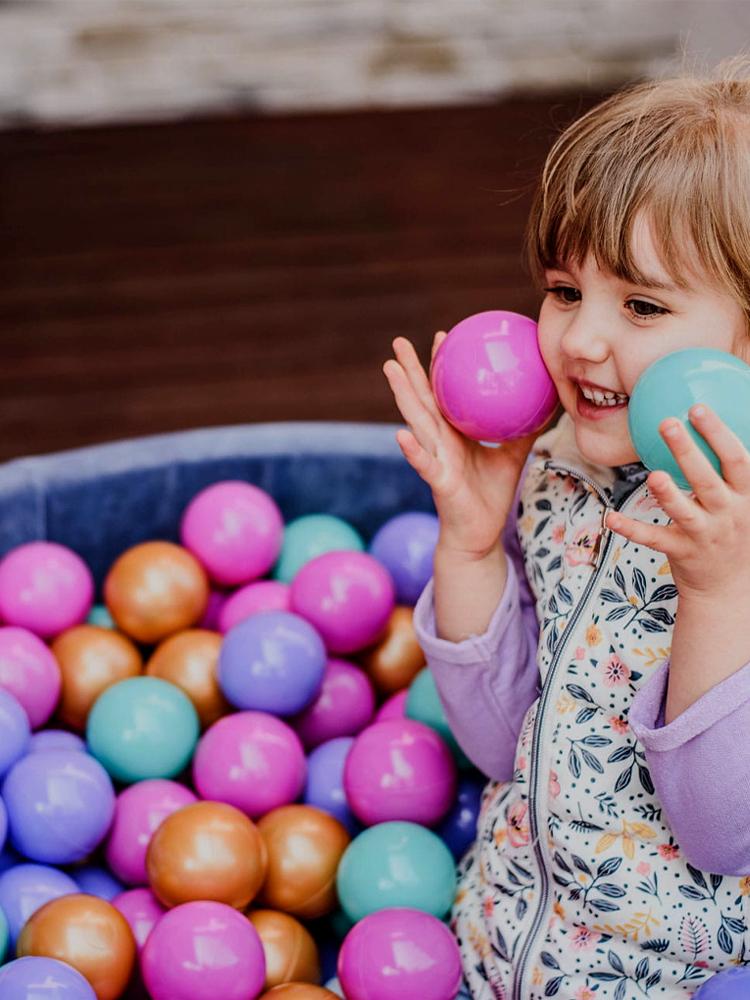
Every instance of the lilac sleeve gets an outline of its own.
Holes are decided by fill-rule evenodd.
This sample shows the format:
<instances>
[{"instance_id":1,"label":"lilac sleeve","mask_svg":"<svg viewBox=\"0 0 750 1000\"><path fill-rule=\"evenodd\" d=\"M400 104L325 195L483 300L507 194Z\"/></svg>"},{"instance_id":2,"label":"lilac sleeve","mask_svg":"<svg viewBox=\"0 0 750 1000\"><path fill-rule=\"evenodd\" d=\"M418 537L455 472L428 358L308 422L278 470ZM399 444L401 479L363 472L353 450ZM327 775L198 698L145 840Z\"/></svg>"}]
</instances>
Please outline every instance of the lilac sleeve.
<instances>
[{"instance_id":1,"label":"lilac sleeve","mask_svg":"<svg viewBox=\"0 0 750 1000\"><path fill-rule=\"evenodd\" d=\"M428 584L415 607L414 622L418 638L434 677L451 729L465 753L484 774L496 780L508 780L512 775L515 749L524 715L538 695L539 679L536 654L539 633L534 601L525 574L515 523L521 482L503 534L503 541L508 563L508 574L504 592L485 633L455 643L436 637L432 579Z\"/></svg>"},{"instance_id":2,"label":"lilac sleeve","mask_svg":"<svg viewBox=\"0 0 750 1000\"><path fill-rule=\"evenodd\" d=\"M654 786L683 855L696 867L704 871L735 876L750 874L750 750L747 745L750 728L750 662L710 690L666 726L662 722L669 672L667 661L636 694L629 715L630 727L643 745Z\"/></svg>"}]
</instances>

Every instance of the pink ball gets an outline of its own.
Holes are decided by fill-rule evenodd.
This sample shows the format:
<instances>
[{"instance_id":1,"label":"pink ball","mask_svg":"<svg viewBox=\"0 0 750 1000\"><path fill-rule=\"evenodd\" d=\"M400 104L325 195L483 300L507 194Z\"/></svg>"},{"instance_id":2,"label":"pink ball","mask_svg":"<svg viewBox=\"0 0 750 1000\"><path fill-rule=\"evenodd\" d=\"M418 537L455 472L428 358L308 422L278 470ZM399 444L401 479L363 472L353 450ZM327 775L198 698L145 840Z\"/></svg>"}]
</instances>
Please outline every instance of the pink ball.
<instances>
[{"instance_id":1,"label":"pink ball","mask_svg":"<svg viewBox=\"0 0 750 1000\"><path fill-rule=\"evenodd\" d=\"M257 613L274 610L290 611L290 589L287 584L272 580L263 580L250 583L238 590L229 597L223 607L218 619L218 628L220 632L225 633L245 619Z\"/></svg>"},{"instance_id":2,"label":"pink ball","mask_svg":"<svg viewBox=\"0 0 750 1000\"><path fill-rule=\"evenodd\" d=\"M265 979L265 956L259 935L247 917L222 902L195 901L176 906L161 917L148 938L141 954L141 969L146 986L153 1000L255 1000L262 990Z\"/></svg>"},{"instance_id":3,"label":"pink ball","mask_svg":"<svg viewBox=\"0 0 750 1000\"><path fill-rule=\"evenodd\" d=\"M113 872L121 881L129 885L147 885L149 881L146 869L146 854L152 835L163 820L179 809L197 801L196 796L185 786L167 779L147 779L135 783L120 793L116 800L114 816L105 850L106 861Z\"/></svg>"},{"instance_id":4,"label":"pink ball","mask_svg":"<svg viewBox=\"0 0 750 1000\"><path fill-rule=\"evenodd\" d=\"M408 908L388 908L371 913L355 924L344 939L338 959L338 977L348 1000L454 1000L460 986L462 975L460 952L456 941L448 927L435 917L419 910Z\"/></svg>"},{"instance_id":5,"label":"pink ball","mask_svg":"<svg viewBox=\"0 0 750 1000\"><path fill-rule=\"evenodd\" d=\"M307 750L333 738L354 735L371 721L375 706L375 694L370 679L359 667L341 659L329 659L326 664L321 690L316 699L291 722Z\"/></svg>"},{"instance_id":6,"label":"pink ball","mask_svg":"<svg viewBox=\"0 0 750 1000\"><path fill-rule=\"evenodd\" d=\"M509 311L487 311L470 316L452 328L438 350L431 368L432 386L440 409L448 421L470 439L489 442L501 442L519 438L540 429L554 413L558 403L556 388L539 352L536 323L528 317Z\"/></svg>"},{"instance_id":7,"label":"pink ball","mask_svg":"<svg viewBox=\"0 0 750 1000\"><path fill-rule=\"evenodd\" d=\"M205 611L202 618L196 627L202 629L213 631L219 631L219 620L222 611L229 598L228 594L219 590L211 590L209 596Z\"/></svg>"},{"instance_id":8,"label":"pink ball","mask_svg":"<svg viewBox=\"0 0 750 1000\"><path fill-rule=\"evenodd\" d=\"M266 492L253 485L239 481L224 481L205 488L194 497L184 512L181 524L181 543L197 557L213 580L222 586L234 586L262 576L273 566L280 551L283 537L283 518L276 503Z\"/></svg>"},{"instance_id":9,"label":"pink ball","mask_svg":"<svg viewBox=\"0 0 750 1000\"><path fill-rule=\"evenodd\" d=\"M61 688L61 672L56 659L51 651L38 636L22 627L0 627L0 686L15 696L25 710L33 730L40 727L48 720L57 705Z\"/></svg>"},{"instance_id":10,"label":"pink ball","mask_svg":"<svg viewBox=\"0 0 750 1000\"><path fill-rule=\"evenodd\" d=\"M406 717L406 704L409 693L409 689L405 688L389 697L380 707L375 716L373 722L378 722L402 719Z\"/></svg>"},{"instance_id":11,"label":"pink ball","mask_svg":"<svg viewBox=\"0 0 750 1000\"><path fill-rule=\"evenodd\" d=\"M307 619L321 635L329 651L335 653L351 653L375 642L385 628L395 603L395 587L388 572L374 557L362 552L345 550L328 552L309 561L298 571L291 584L291 610Z\"/></svg>"},{"instance_id":12,"label":"pink ball","mask_svg":"<svg viewBox=\"0 0 750 1000\"><path fill-rule=\"evenodd\" d=\"M112 900L112 904L126 919L134 935L139 952L143 947L151 931L166 911L149 888L136 888L120 893Z\"/></svg>"},{"instance_id":13,"label":"pink ball","mask_svg":"<svg viewBox=\"0 0 750 1000\"><path fill-rule=\"evenodd\" d=\"M0 617L6 624L26 628L43 638L50 638L71 627L84 622L93 604L94 587L92 574L82 559L71 549L53 542L37 541L18 546L9 552L0 563Z\"/></svg>"},{"instance_id":14,"label":"pink ball","mask_svg":"<svg viewBox=\"0 0 750 1000\"><path fill-rule=\"evenodd\" d=\"M236 807L254 819L279 806L294 802L302 792L306 778L306 761L301 741L288 724L265 712L245 711L226 716L212 725L199 741L193 762L194 785L203 798L227 803Z\"/></svg>"},{"instance_id":15,"label":"pink ball","mask_svg":"<svg viewBox=\"0 0 750 1000\"><path fill-rule=\"evenodd\" d=\"M346 759L343 782L346 798L353 813L367 826L391 820L410 821L428 826L439 821L452 805L456 789L456 768L452 754L442 738L430 727L409 718L375 723L364 730L356 739Z\"/></svg>"}]
</instances>

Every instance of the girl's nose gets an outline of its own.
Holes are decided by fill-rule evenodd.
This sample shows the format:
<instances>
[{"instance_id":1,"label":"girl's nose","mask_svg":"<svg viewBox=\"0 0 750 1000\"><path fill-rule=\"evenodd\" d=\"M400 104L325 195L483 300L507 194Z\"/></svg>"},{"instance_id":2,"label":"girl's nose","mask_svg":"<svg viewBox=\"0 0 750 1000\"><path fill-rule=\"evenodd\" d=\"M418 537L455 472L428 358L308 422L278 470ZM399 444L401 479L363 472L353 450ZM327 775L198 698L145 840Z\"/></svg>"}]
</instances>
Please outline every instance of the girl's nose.
<instances>
[{"instance_id":1,"label":"girl's nose","mask_svg":"<svg viewBox=\"0 0 750 1000\"><path fill-rule=\"evenodd\" d=\"M587 312L580 308L571 318L565 330L561 340L561 349L567 357L584 359L590 362L601 362L607 359L610 352L609 335L606 320L592 312Z\"/></svg>"}]
</instances>

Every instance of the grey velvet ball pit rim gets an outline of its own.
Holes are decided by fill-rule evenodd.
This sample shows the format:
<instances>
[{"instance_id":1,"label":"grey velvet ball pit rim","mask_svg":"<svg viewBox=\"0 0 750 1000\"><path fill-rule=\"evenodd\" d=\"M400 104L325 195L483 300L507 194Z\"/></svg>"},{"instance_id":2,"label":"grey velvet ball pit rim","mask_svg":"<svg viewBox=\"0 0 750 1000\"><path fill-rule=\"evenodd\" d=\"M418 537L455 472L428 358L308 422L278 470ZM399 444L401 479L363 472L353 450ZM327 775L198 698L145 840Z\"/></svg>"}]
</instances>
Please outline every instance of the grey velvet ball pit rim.
<instances>
[{"instance_id":1,"label":"grey velvet ball pit rim","mask_svg":"<svg viewBox=\"0 0 750 1000\"><path fill-rule=\"evenodd\" d=\"M288 422L210 428L150 436L16 460L0 465L0 556L19 544L43 538L70 546L88 563L99 585L114 559L127 547L148 539L178 540L180 515L191 498L203 487L222 479L243 479L269 492L280 506L285 521L309 513L328 513L347 519L368 540L387 519L404 510L434 511L429 489L405 461L394 438L398 425L338 422Z\"/></svg>"}]
</instances>

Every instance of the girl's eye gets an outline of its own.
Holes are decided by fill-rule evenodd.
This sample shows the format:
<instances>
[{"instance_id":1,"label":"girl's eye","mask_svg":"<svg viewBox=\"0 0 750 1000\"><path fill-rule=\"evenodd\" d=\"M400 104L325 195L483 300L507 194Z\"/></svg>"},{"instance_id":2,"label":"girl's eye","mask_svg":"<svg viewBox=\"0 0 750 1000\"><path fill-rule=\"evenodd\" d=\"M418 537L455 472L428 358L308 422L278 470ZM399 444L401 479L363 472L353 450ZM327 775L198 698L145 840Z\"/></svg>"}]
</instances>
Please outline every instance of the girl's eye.
<instances>
[{"instance_id":1,"label":"girl's eye","mask_svg":"<svg viewBox=\"0 0 750 1000\"><path fill-rule=\"evenodd\" d=\"M542 289L547 293L552 295L564 304L574 304L581 300L581 294L579 290L571 286L565 286L559 285Z\"/></svg>"},{"instance_id":2,"label":"girl's eye","mask_svg":"<svg viewBox=\"0 0 750 1000\"><path fill-rule=\"evenodd\" d=\"M626 308L635 316L641 318L648 318L666 314L668 310L653 303L645 300L631 299L625 303Z\"/></svg>"}]
</instances>

